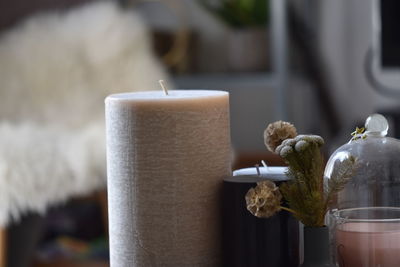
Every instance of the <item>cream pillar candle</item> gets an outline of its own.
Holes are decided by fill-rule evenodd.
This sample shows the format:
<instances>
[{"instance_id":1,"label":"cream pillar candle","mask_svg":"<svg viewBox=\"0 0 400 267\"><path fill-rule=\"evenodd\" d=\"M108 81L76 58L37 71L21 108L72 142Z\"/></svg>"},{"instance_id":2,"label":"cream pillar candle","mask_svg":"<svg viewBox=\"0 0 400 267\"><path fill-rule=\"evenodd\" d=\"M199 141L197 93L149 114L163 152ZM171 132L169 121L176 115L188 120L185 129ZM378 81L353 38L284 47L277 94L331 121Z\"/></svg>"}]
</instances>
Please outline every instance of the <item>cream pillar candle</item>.
<instances>
[{"instance_id":1,"label":"cream pillar candle","mask_svg":"<svg viewBox=\"0 0 400 267\"><path fill-rule=\"evenodd\" d=\"M181 266L220 266L220 217L219 191L223 178L231 174L231 153L229 123L229 96L227 92L198 90L172 90L167 95L160 91L130 93L111 95L106 100L107 155L109 211L110 255L111 267Z\"/></svg>"}]
</instances>

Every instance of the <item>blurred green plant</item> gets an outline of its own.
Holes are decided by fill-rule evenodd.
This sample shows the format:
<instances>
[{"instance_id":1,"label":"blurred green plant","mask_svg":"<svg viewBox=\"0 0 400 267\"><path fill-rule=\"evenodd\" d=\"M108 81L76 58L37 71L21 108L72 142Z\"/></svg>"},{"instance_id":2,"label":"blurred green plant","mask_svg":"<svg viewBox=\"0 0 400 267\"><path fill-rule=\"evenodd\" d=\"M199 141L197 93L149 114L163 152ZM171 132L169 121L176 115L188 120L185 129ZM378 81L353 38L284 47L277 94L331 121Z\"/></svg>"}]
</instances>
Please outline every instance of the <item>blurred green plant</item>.
<instances>
[{"instance_id":1,"label":"blurred green plant","mask_svg":"<svg viewBox=\"0 0 400 267\"><path fill-rule=\"evenodd\" d=\"M215 15L221 20L231 27L236 28L261 27L268 25L269 19L269 0L219 0L215 1L211 0L199 0L200 4L204 7L209 11Z\"/></svg>"}]
</instances>

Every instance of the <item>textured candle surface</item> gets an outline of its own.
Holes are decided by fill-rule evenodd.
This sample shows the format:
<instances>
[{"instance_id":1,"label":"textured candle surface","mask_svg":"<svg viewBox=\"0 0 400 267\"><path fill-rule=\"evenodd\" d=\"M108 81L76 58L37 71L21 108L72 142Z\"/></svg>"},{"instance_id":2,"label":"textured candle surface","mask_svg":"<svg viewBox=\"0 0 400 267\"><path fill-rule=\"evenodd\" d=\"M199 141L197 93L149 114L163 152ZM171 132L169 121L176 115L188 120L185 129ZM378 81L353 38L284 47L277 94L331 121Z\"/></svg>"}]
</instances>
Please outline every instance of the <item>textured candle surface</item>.
<instances>
[{"instance_id":1,"label":"textured candle surface","mask_svg":"<svg viewBox=\"0 0 400 267\"><path fill-rule=\"evenodd\" d=\"M229 127L229 96L227 92L198 90L188 91L169 91L168 97L162 92L148 92L111 95L106 100L107 147L110 251L111 266L220 266L220 227L219 192L223 178L231 174L231 153Z\"/></svg>"}]
</instances>

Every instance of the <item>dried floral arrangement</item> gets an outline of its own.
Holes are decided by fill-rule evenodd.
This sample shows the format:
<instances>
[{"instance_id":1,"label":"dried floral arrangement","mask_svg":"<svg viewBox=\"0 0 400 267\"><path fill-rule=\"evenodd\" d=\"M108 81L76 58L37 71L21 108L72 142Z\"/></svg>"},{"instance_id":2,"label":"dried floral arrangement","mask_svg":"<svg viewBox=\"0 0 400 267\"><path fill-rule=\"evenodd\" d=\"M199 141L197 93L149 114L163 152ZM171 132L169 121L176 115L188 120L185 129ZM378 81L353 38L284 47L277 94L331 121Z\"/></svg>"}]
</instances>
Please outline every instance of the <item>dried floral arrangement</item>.
<instances>
[{"instance_id":1,"label":"dried floral arrangement","mask_svg":"<svg viewBox=\"0 0 400 267\"><path fill-rule=\"evenodd\" d=\"M291 179L287 182L282 184L279 188L271 181L263 181L258 183L256 187L249 190L245 197L248 210L254 215L258 217L270 217L281 210L285 210L290 212L300 221L306 226L313 227L319 227L324 226L324 218L336 193L343 189L345 185L352 176L356 170L356 159L352 157L347 158L335 172L332 176L328 183L324 185L323 179L324 167L324 160L320 149L324 142L322 137L315 135L297 135L297 129L290 123L281 121L277 121L268 125L264 133L264 139L266 147L272 152L278 154L284 159L288 166L287 176ZM282 206L282 197L286 200L289 207Z\"/></svg>"}]
</instances>

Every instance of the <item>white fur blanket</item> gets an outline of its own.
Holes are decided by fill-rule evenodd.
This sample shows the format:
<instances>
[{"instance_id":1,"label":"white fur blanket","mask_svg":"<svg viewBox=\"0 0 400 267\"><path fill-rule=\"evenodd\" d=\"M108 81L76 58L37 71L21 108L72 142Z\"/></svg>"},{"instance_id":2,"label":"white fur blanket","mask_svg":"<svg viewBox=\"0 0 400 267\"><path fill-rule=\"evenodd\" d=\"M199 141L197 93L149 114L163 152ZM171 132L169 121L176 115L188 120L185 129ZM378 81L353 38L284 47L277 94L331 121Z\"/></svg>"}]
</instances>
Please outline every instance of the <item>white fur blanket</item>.
<instances>
[{"instance_id":1,"label":"white fur blanket","mask_svg":"<svg viewBox=\"0 0 400 267\"><path fill-rule=\"evenodd\" d=\"M165 77L164 71L152 54L146 30L137 14L129 11L122 11L112 2L97 2L63 13L49 13L35 16L0 37L0 225L3 226L28 211L44 212L49 206L64 201L73 196L87 193L105 186L104 98L109 94L123 91L158 90L157 80Z\"/></svg>"}]
</instances>

